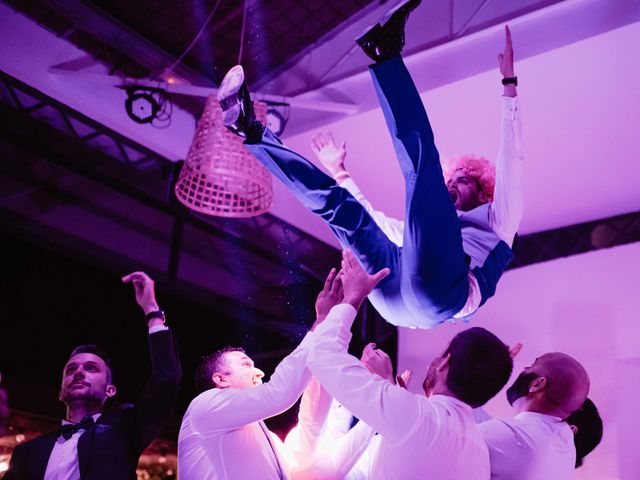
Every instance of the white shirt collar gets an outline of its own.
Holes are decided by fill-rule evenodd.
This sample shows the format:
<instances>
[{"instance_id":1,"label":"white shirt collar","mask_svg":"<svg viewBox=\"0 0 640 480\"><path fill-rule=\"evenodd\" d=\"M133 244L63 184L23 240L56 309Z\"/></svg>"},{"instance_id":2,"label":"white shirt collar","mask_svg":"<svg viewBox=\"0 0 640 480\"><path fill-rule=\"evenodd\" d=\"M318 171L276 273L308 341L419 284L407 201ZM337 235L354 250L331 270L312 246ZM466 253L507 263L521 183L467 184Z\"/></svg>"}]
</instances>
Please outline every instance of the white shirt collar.
<instances>
[{"instance_id":1,"label":"white shirt collar","mask_svg":"<svg viewBox=\"0 0 640 480\"><path fill-rule=\"evenodd\" d=\"M452 396L439 394L435 394L428 398L434 402L443 403L447 403L463 409L468 410L470 414L472 410L470 406L464 402Z\"/></svg>"},{"instance_id":2,"label":"white shirt collar","mask_svg":"<svg viewBox=\"0 0 640 480\"><path fill-rule=\"evenodd\" d=\"M524 418L537 419L553 423L558 423L564 421L559 417L550 415L537 412L525 411L517 414L514 418Z\"/></svg>"}]
</instances>

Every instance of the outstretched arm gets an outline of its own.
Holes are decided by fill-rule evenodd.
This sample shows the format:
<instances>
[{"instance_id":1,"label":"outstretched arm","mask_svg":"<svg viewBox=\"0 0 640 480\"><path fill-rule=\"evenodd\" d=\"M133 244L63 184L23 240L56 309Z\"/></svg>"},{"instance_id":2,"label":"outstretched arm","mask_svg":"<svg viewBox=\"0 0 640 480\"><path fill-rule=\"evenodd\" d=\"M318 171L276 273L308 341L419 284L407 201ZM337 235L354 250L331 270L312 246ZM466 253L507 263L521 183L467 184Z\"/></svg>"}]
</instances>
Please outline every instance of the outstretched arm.
<instances>
[{"instance_id":1,"label":"outstretched arm","mask_svg":"<svg viewBox=\"0 0 640 480\"><path fill-rule=\"evenodd\" d=\"M335 307L330 316L316 331L316 337L308 362L309 368L328 392L351 412L382 435L395 442L411 431L411 423L419 416L421 409L428 408L417 396L391 383L394 379L388 369L383 369L388 380L383 379L379 374L373 373L361 362L347 352L351 326L357 310L365 297L373 288L379 280L389 273L386 269L372 276L364 271L351 252L345 252L343 262L343 275L344 303Z\"/></svg>"},{"instance_id":2,"label":"outstretched arm","mask_svg":"<svg viewBox=\"0 0 640 480\"><path fill-rule=\"evenodd\" d=\"M312 377L306 367L309 347L313 340L314 334L313 330L332 317L326 314L334 305L342 300L342 294L336 270L332 269L325 282L323 290L319 293L316 303L317 318L311 330L293 352L282 360L267 383L253 387L240 389L235 388L211 389L198 396L190 405L192 421L201 432L213 432L234 429L250 423L272 417L291 407L300 396Z\"/></svg>"},{"instance_id":3,"label":"outstretched arm","mask_svg":"<svg viewBox=\"0 0 640 480\"><path fill-rule=\"evenodd\" d=\"M520 224L523 213L522 178L524 161L521 149L521 127L518 98L515 84L506 84L504 88L504 94L502 99L501 112L500 146L496 162L496 179L493 202L490 211L490 224L499 237L511 246ZM498 57L500 71L503 77L513 77L515 74L513 61L514 57L510 31L507 25L505 29L505 49Z\"/></svg>"},{"instance_id":4,"label":"outstretched arm","mask_svg":"<svg viewBox=\"0 0 640 480\"><path fill-rule=\"evenodd\" d=\"M140 451L144 448L157 436L165 422L172 412L182 375L180 363L178 359L173 335L165 325L163 314L148 320L149 332L148 339L151 363L152 375L136 405L135 416ZM160 311L155 296L154 281L145 272L134 272L122 278L122 281L133 285L137 302L145 314Z\"/></svg>"},{"instance_id":5,"label":"outstretched arm","mask_svg":"<svg viewBox=\"0 0 640 480\"><path fill-rule=\"evenodd\" d=\"M375 209L362 193L346 168L345 164L346 158L346 142L343 142L339 147L336 143L331 132L318 132L312 136L311 142L311 146L319 161L332 176L340 186L346 189L365 209L388 238L398 246L402 246L404 222L387 216L383 213Z\"/></svg>"}]
</instances>

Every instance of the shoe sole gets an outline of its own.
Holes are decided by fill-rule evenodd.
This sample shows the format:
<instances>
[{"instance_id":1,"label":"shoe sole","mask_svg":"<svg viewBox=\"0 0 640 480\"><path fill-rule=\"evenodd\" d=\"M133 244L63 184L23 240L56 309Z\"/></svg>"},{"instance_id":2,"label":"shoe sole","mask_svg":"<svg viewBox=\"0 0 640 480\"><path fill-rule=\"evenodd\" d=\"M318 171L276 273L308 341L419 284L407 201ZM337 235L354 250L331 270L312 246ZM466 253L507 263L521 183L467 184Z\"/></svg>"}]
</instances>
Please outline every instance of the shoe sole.
<instances>
[{"instance_id":1,"label":"shoe sole","mask_svg":"<svg viewBox=\"0 0 640 480\"><path fill-rule=\"evenodd\" d=\"M405 0L386 13L377 23L368 27L363 34L356 38L356 43L361 46L365 45L369 41L370 37L375 36L379 31L383 29L384 25L389 22L392 17L397 13L406 9L410 11L414 10L421 2L421 0Z\"/></svg>"},{"instance_id":2,"label":"shoe sole","mask_svg":"<svg viewBox=\"0 0 640 480\"><path fill-rule=\"evenodd\" d=\"M222 119L223 125L228 126L234 124L238 119L241 112L239 94L241 88L245 80L244 71L241 65L236 65L228 71L220 85L217 95L223 112Z\"/></svg>"}]
</instances>

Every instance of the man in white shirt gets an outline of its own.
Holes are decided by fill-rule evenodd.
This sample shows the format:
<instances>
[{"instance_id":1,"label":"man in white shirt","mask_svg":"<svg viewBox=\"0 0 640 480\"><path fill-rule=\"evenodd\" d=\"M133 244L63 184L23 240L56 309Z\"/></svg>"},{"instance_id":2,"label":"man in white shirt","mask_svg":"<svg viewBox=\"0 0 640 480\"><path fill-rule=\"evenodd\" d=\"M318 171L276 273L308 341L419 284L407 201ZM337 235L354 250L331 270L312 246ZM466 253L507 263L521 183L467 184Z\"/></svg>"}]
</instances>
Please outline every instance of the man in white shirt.
<instances>
[{"instance_id":1,"label":"man in white shirt","mask_svg":"<svg viewBox=\"0 0 640 480\"><path fill-rule=\"evenodd\" d=\"M543 355L521 373L507 391L508 401L518 413L513 419L494 418L478 425L489 449L491 464L491 478L503 480L569 480L572 476L576 461L576 450L573 433L569 425L563 420L582 406L588 394L590 382L587 372L579 362L564 353L554 352Z\"/></svg>"},{"instance_id":2,"label":"man in white shirt","mask_svg":"<svg viewBox=\"0 0 640 480\"><path fill-rule=\"evenodd\" d=\"M369 425L381 435L380 445L373 462L371 478L450 480L489 479L490 471L488 450L472 417L472 409L485 403L502 388L510 376L512 363L508 347L487 330L477 327L463 331L454 337L443 353L430 364L423 386L426 396L413 394L371 372L347 352L352 322L361 303L381 277L366 274L351 252L346 252L343 261L343 279L344 301L332 309L331 313L315 332L316 337L308 361L309 368L328 392L357 417Z\"/></svg>"},{"instance_id":3,"label":"man in white shirt","mask_svg":"<svg viewBox=\"0 0 640 480\"><path fill-rule=\"evenodd\" d=\"M240 348L225 348L205 358L196 374L196 387L203 392L191 402L183 419L178 440L178 463L179 475L182 480L262 479L308 478L315 469L313 453L324 413L328 408L329 401L316 382L309 385L311 375L306 366L309 349L314 337L313 330L325 320L329 311L342 297L340 284L335 268L330 273L316 303L317 320L298 347L280 363L267 383L261 383L264 373L254 366L253 361ZM305 390L300 413L300 428L284 447L278 437L267 429L264 419L277 415L292 406ZM342 458L333 456L337 464L344 462L348 456ZM349 449L349 443L342 443Z\"/></svg>"},{"instance_id":4,"label":"man in white shirt","mask_svg":"<svg viewBox=\"0 0 640 480\"><path fill-rule=\"evenodd\" d=\"M159 309L155 298L154 281L143 272L135 272L121 279L133 285L137 302L144 312L149 334L148 339L152 371L152 375L136 405L126 404L104 411L105 402L117 393L113 382L110 359L102 349L95 345L81 345L72 351L62 373L60 400L66 404L67 412L59 431L48 433L17 446L14 451L4 480L135 480L139 456L158 434L172 411L181 378L181 371L172 334L164 322L164 313Z\"/></svg>"}]
</instances>

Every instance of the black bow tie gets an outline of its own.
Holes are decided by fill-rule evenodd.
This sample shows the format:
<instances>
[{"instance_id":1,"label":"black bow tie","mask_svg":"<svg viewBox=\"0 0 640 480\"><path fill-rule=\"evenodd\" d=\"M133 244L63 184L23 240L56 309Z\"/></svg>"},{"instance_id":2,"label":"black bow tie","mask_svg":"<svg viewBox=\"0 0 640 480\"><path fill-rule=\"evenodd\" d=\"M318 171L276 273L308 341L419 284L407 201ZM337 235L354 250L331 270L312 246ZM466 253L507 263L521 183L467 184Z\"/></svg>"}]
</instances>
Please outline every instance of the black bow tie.
<instances>
[{"instance_id":1,"label":"black bow tie","mask_svg":"<svg viewBox=\"0 0 640 480\"><path fill-rule=\"evenodd\" d=\"M79 423L73 424L74 423L62 425L59 430L59 434L66 440L68 440L77 432L82 429L85 430L94 425L94 420L92 416L86 415Z\"/></svg>"}]
</instances>

